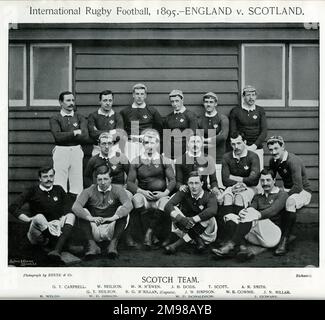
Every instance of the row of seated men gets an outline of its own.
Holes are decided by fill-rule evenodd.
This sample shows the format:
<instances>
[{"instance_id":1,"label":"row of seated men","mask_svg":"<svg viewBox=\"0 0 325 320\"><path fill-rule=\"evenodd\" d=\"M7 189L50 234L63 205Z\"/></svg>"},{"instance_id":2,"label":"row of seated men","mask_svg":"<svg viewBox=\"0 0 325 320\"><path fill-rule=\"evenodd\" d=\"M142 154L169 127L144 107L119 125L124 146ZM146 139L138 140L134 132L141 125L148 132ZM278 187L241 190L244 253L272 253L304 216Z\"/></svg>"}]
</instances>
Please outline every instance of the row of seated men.
<instances>
[{"instance_id":1,"label":"row of seated men","mask_svg":"<svg viewBox=\"0 0 325 320\"><path fill-rule=\"evenodd\" d=\"M125 155L117 149L114 137L111 133L101 133L99 140L100 153L91 158L85 171L86 176L91 184L79 194L71 208L65 206L66 193L60 185L54 184L56 172L53 168L46 168L39 171L40 184L24 192L10 207L10 212L23 221L31 224L27 235L30 242L36 245L52 245L52 249L48 254L51 259L60 262L63 248L70 236L77 216L86 238L85 258L96 256L102 252L97 242L108 241L107 256L115 259L118 255L118 242L124 232L128 246L138 248L139 240L148 247L155 245L160 246L168 254L173 254L188 244L194 244L199 252L205 251L207 244L212 246L212 254L217 258L237 256L241 261L255 257L246 244L252 244L267 248L275 248L274 255L283 255L287 253L291 234L296 218L296 211L311 201L311 191L304 166L300 158L286 150L283 138L279 136L270 137L267 141L267 146L272 156L269 165L269 169L260 171L259 157L252 151L248 150L245 134L240 132L233 133L230 137L231 146L233 150L223 155L221 175L225 190L218 187L214 159L203 154L204 137L193 135L188 138L188 151L174 162L160 154L160 134L151 128L142 132L142 153L129 162ZM21 207L26 201L31 206L32 218L21 212ZM277 172L282 177L284 189L279 188L274 184ZM127 178L125 188L125 173Z\"/></svg>"}]
</instances>

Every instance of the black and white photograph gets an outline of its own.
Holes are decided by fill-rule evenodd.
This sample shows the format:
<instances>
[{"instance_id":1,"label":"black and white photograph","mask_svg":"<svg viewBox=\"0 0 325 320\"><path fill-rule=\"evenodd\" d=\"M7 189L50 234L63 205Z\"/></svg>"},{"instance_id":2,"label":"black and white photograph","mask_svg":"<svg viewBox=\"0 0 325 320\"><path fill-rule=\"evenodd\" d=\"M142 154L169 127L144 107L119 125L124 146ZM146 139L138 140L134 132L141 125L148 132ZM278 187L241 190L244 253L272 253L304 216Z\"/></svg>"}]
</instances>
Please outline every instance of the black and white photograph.
<instances>
[{"instance_id":1,"label":"black and white photograph","mask_svg":"<svg viewBox=\"0 0 325 320\"><path fill-rule=\"evenodd\" d=\"M297 267L319 264L318 191L319 167L319 29L309 25L289 23L267 24L150 24L20 24L9 26L9 190L8 263L12 265L98 267Z\"/></svg>"},{"instance_id":2,"label":"black and white photograph","mask_svg":"<svg viewBox=\"0 0 325 320\"><path fill-rule=\"evenodd\" d=\"M21 287L20 297L45 298L58 297L109 298L243 298L256 299L301 298L305 291L311 293L323 268L320 184L320 118L322 49L321 24L319 16L313 21L310 7L282 3L273 7L242 1L238 4L210 1L206 6L199 2L161 3L104 1L99 3L40 3L29 1L24 7L10 6L3 11L6 39L2 43L6 66L1 77L7 111L2 132L5 147L1 153L4 207L1 246L4 250L4 289L13 279L16 288ZM245 269L247 281L240 278ZM3 295L16 295L8 289Z\"/></svg>"}]
</instances>

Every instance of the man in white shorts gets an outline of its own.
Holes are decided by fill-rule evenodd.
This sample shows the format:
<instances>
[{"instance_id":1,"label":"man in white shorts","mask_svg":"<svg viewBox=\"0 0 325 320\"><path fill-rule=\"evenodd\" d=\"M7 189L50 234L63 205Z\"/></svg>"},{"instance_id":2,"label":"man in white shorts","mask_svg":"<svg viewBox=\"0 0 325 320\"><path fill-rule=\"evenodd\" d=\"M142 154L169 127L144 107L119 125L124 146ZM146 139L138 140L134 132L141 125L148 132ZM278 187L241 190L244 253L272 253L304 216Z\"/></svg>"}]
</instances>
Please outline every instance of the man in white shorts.
<instances>
[{"instance_id":1,"label":"man in white shorts","mask_svg":"<svg viewBox=\"0 0 325 320\"><path fill-rule=\"evenodd\" d=\"M269 167L273 171L275 175L278 173L283 181L285 191L287 191L289 196L286 202L286 211L283 216L281 225L282 233L282 237L279 245L275 253L277 255L283 255L287 253L288 247L289 237L296 220L296 211L304 206L308 205L311 201L312 191L307 176L305 167L301 159L294 154L288 152L285 148L284 139L280 136L272 136L267 141L267 146L272 156L270 160Z\"/></svg>"},{"instance_id":2,"label":"man in white shorts","mask_svg":"<svg viewBox=\"0 0 325 320\"><path fill-rule=\"evenodd\" d=\"M25 223L30 223L29 230L27 236L31 244L43 246L51 246L52 242L56 242L54 248L48 253L48 257L52 260L59 263L64 262L61 257L61 253L63 248L70 236L76 218L69 208L69 200L67 195L61 186L57 185L53 185L55 174L53 167L45 167L38 171L40 184L30 188L22 193L9 207L9 212ZM22 212L22 206L28 202L32 217Z\"/></svg>"},{"instance_id":3,"label":"man in white shorts","mask_svg":"<svg viewBox=\"0 0 325 320\"><path fill-rule=\"evenodd\" d=\"M106 166L100 166L96 170L97 183L92 185L88 188L83 190L74 203L72 209L75 214L80 218L80 226L84 229L88 245L87 250L85 254L86 258L91 258L96 255L101 253L101 249L95 242L110 241L107 250L108 257L112 259L116 258L118 254L117 248L119 240L127 226L128 215L132 209L132 204L123 187L119 185L111 185L110 169Z\"/></svg>"},{"instance_id":4,"label":"man in white shorts","mask_svg":"<svg viewBox=\"0 0 325 320\"><path fill-rule=\"evenodd\" d=\"M281 234L281 229L272 221L276 218L282 218L282 216L288 196L286 192L275 186L275 176L272 170L263 170L260 177L260 181L263 192L254 196L251 205L247 208L240 211L238 215L229 213L223 217L228 233L227 241L221 247L211 250L218 257L230 257L235 256L242 261L253 258L255 255L251 249L245 245L245 239L251 244L260 246L266 248L273 248L280 242Z\"/></svg>"}]
</instances>

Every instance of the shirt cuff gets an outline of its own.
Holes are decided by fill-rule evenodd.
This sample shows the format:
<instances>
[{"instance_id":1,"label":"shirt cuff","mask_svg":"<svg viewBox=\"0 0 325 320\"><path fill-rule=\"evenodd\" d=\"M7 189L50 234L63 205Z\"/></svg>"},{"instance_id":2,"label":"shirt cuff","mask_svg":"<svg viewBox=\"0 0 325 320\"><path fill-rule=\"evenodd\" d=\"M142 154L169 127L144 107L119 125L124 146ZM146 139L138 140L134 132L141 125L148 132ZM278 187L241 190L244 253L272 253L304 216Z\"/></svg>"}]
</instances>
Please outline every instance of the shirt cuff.
<instances>
[{"instance_id":1,"label":"shirt cuff","mask_svg":"<svg viewBox=\"0 0 325 320\"><path fill-rule=\"evenodd\" d=\"M192 218L195 223L197 223L201 221L201 218L197 215L195 216L192 217Z\"/></svg>"}]
</instances>

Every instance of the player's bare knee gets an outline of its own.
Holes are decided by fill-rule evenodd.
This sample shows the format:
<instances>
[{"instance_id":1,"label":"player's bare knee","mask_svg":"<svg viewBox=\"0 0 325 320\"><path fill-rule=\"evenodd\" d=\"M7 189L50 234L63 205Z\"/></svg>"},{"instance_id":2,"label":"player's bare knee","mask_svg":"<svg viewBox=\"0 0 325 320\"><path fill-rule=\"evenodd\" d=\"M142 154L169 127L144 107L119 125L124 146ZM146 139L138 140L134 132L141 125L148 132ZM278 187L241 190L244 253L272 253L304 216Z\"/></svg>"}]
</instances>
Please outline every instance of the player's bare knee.
<instances>
[{"instance_id":1,"label":"player's bare knee","mask_svg":"<svg viewBox=\"0 0 325 320\"><path fill-rule=\"evenodd\" d=\"M44 215L42 214L38 214L34 216L33 219L33 224L42 225L47 224L48 222Z\"/></svg>"},{"instance_id":2,"label":"player's bare knee","mask_svg":"<svg viewBox=\"0 0 325 320\"><path fill-rule=\"evenodd\" d=\"M290 197L289 197L286 202L286 210L291 212L295 212L296 210L296 202L294 198Z\"/></svg>"},{"instance_id":3,"label":"player's bare knee","mask_svg":"<svg viewBox=\"0 0 325 320\"><path fill-rule=\"evenodd\" d=\"M244 202L242 196L240 195L235 195L234 200L234 204L238 206L244 206Z\"/></svg>"},{"instance_id":4,"label":"player's bare knee","mask_svg":"<svg viewBox=\"0 0 325 320\"><path fill-rule=\"evenodd\" d=\"M137 193L137 194L134 195L132 199L132 202L134 206L134 208L139 208L143 206L144 206L143 196L142 195Z\"/></svg>"},{"instance_id":5,"label":"player's bare knee","mask_svg":"<svg viewBox=\"0 0 325 320\"><path fill-rule=\"evenodd\" d=\"M233 197L231 195L227 194L223 197L223 205L225 206L234 204L233 203Z\"/></svg>"},{"instance_id":6,"label":"player's bare knee","mask_svg":"<svg viewBox=\"0 0 325 320\"><path fill-rule=\"evenodd\" d=\"M72 213L68 213L66 217L66 219L65 223L69 224L73 226L75 223L76 218L74 214Z\"/></svg>"}]
</instances>

